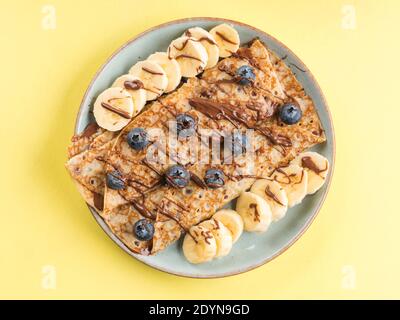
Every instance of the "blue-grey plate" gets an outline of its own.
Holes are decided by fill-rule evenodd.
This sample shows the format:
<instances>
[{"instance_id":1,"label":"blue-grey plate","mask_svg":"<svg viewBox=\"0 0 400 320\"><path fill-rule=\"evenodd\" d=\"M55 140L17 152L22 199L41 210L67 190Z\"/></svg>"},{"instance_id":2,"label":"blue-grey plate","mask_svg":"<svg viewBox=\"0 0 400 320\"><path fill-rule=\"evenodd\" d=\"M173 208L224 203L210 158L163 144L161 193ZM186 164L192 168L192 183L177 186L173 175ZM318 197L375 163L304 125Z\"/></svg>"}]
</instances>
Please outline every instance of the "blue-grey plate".
<instances>
[{"instance_id":1,"label":"blue-grey plate","mask_svg":"<svg viewBox=\"0 0 400 320\"><path fill-rule=\"evenodd\" d=\"M309 70L296 55L280 42L266 33L248 25L234 21L216 18L189 18L166 23L153 28L133 38L116 51L105 63L95 75L86 92L82 101L76 123L76 133L81 132L90 121L92 103L103 90L111 86L115 78L127 72L136 61L143 60L151 54L157 51L165 51L172 40L180 36L186 29L196 26L202 27L208 30L218 24L225 22L233 25L240 35L241 42L245 43L258 36L267 46L280 56L287 56L286 62L290 62L308 72L297 72L297 77L313 100L315 104L327 137L327 142L316 147L314 150L326 156L332 165L325 186L312 196L307 196L301 204L288 210L286 217L280 221L272 224L269 230L264 234L244 233L234 246L230 254L224 258L216 259L208 263L197 265L190 264L183 255L181 247L182 243L178 241L156 256L140 256L133 253L113 234L99 215L91 209L93 216L110 238L121 248L131 256L154 268L173 274L181 276L200 278L213 278L233 275L248 271L266 263L279 255L291 246L307 229L321 208L328 191L334 167L335 146L334 131L330 114L327 104L319 86Z\"/></svg>"}]
</instances>

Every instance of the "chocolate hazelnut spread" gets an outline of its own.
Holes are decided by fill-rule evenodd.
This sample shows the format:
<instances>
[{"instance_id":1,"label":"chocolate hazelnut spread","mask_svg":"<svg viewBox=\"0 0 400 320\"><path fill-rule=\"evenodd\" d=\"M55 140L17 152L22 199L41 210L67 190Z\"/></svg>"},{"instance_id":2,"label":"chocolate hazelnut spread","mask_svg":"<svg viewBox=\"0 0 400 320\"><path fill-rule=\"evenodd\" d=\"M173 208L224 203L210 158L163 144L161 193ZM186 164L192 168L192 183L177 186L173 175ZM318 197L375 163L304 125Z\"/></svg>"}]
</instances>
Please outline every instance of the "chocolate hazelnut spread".
<instances>
[{"instance_id":1,"label":"chocolate hazelnut spread","mask_svg":"<svg viewBox=\"0 0 400 320\"><path fill-rule=\"evenodd\" d=\"M99 211L103 211L104 207L104 196L101 194L94 192L93 195L93 200L95 208L99 210Z\"/></svg>"},{"instance_id":2,"label":"chocolate hazelnut spread","mask_svg":"<svg viewBox=\"0 0 400 320\"><path fill-rule=\"evenodd\" d=\"M93 123L88 124L84 130L80 135L80 137L84 137L88 138L92 136L99 128L98 124L95 122L91 122Z\"/></svg>"},{"instance_id":3,"label":"chocolate hazelnut spread","mask_svg":"<svg viewBox=\"0 0 400 320\"><path fill-rule=\"evenodd\" d=\"M143 83L139 80L134 80L128 81L128 80L124 82L124 85L125 89L132 90L136 90L143 89L144 87Z\"/></svg>"}]
</instances>

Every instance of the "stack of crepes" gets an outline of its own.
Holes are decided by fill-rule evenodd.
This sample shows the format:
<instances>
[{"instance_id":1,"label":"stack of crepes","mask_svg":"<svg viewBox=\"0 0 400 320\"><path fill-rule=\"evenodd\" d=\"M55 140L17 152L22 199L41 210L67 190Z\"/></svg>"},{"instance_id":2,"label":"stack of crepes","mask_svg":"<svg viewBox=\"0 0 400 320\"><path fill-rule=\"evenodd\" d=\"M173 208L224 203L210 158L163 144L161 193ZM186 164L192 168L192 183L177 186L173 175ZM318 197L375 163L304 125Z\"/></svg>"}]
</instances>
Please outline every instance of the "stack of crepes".
<instances>
[{"instance_id":1,"label":"stack of crepes","mask_svg":"<svg viewBox=\"0 0 400 320\"><path fill-rule=\"evenodd\" d=\"M288 66L258 40L254 40L231 56L222 60L214 67L206 71L198 78L191 78L174 92L163 96L151 104L118 134L104 131L92 124L82 133L73 138L73 143L69 150L70 158L66 166L87 203L96 209L112 230L133 252L145 255L157 253L175 241L192 226L210 217L220 208L249 188L256 179L269 176L275 169L284 166L298 154L311 146L325 141L325 135L313 103ZM233 161L221 161L217 164L198 160L203 158L204 148L193 148L193 139L199 139L199 129L207 129L210 139L222 132L253 130L250 141L253 154L250 162L246 153L236 156ZM169 128L177 115L182 113L190 114L197 121L197 133L186 139L176 139L174 144L168 143ZM163 174L174 163L183 165L194 177L187 187L181 189L166 185ZM137 126L153 132L150 146L140 152L130 148L126 141L128 132ZM281 122L276 114L280 106L289 102L295 103L301 108L303 115L301 121L294 125L287 125ZM140 241L135 238L132 228L136 221L144 218L153 220L155 231L151 241ZM212 167L222 170L226 177L224 186L216 189L207 188L202 181L206 170ZM235 79L235 72L241 65L251 65L256 76L254 83L244 86ZM119 171L127 186L122 190L110 190L105 184L105 174ZM148 156L149 148L158 155L164 154L168 161L151 160ZM200 144L210 146L205 138Z\"/></svg>"}]
</instances>

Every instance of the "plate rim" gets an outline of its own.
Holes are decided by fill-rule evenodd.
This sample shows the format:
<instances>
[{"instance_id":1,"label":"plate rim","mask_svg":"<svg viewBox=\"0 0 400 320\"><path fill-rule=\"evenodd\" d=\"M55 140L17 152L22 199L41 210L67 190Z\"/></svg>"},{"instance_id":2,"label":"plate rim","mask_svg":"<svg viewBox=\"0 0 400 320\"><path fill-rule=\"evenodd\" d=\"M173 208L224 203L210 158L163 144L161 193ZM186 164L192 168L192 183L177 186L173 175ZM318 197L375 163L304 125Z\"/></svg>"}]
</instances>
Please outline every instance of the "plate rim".
<instances>
[{"instance_id":1,"label":"plate rim","mask_svg":"<svg viewBox=\"0 0 400 320\"><path fill-rule=\"evenodd\" d=\"M278 39L264 31L248 24L235 20L223 18L211 17L191 17L172 20L152 27L132 37L115 50L98 69L92 78L81 100L75 122L74 133L77 134L79 123L82 116L86 99L96 80L113 58L121 52L125 48L133 42L145 36L149 33L168 26L187 22L198 21L209 21L236 24L253 30L270 38L286 50L303 64L307 68L308 74L321 98L323 102L323 107L328 117L328 120L332 129L332 161L327 183L325 190L319 201L318 205L306 223L301 228L295 236L291 238L288 243L272 255L258 263L232 271L216 274L209 274L205 275L173 271L172 269L165 268L144 260L141 256L134 253L127 248L111 231L105 222L100 216L95 209L87 205L92 215L101 228L114 243L130 256L144 264L160 271L173 275L186 278L199 279L211 279L228 277L244 273L253 270L270 262L285 252L297 242L309 228L316 218L320 211L325 201L330 189L334 172L336 156L336 142L334 126L329 106L325 96L319 84L311 71L295 53Z\"/></svg>"}]
</instances>

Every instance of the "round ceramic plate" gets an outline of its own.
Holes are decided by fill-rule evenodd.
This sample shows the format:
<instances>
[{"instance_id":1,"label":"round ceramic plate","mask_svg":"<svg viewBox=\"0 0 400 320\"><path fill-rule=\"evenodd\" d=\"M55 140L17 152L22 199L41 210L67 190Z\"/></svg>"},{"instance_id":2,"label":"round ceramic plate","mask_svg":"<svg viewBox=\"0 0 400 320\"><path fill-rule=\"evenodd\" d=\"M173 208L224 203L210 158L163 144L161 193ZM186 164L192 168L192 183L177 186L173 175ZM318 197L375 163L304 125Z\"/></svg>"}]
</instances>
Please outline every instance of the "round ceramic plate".
<instances>
[{"instance_id":1,"label":"round ceramic plate","mask_svg":"<svg viewBox=\"0 0 400 320\"><path fill-rule=\"evenodd\" d=\"M172 40L180 36L188 28L198 26L208 30L217 25L224 22L233 25L238 32L242 45L255 37L259 38L273 51L280 57L287 56L286 62L293 64L308 72L297 72L293 69L306 91L313 99L327 137L327 142L313 149L328 158L331 167L325 186L312 196L307 196L301 204L288 210L286 217L280 221L272 224L269 230L265 234L244 233L234 246L230 254L223 258L214 260L208 263L197 265L190 264L183 255L181 247L183 241L178 241L156 256L140 256L133 253L113 234L105 223L95 211L91 210L96 220L103 229L119 247L133 257L157 269L176 275L199 278L211 278L228 276L244 272L262 265L276 257L288 248L301 236L311 223L320 209L328 191L334 166L334 153L335 147L333 126L327 104L321 91L316 81L308 69L295 54L290 51L287 47L266 33L248 25L230 20L211 18L190 18L166 23L151 29L133 38L115 52L99 70L90 84L82 101L76 124L76 133L81 132L92 119L90 110L94 100L105 89L111 86L115 78L127 72L136 61L143 60L151 54L157 51L165 51Z\"/></svg>"}]
</instances>

